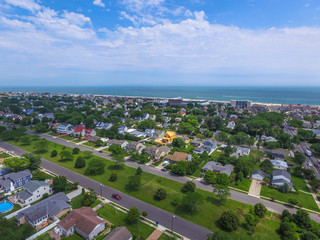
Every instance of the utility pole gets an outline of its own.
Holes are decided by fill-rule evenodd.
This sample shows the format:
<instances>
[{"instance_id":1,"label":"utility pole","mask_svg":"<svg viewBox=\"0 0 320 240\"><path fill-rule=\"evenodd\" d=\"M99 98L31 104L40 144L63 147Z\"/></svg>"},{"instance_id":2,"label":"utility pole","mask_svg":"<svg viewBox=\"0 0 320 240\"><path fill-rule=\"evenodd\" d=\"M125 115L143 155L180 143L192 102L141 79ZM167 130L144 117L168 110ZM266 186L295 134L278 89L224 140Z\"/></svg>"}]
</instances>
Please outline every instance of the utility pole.
<instances>
[{"instance_id":1,"label":"utility pole","mask_svg":"<svg viewBox=\"0 0 320 240\"><path fill-rule=\"evenodd\" d=\"M172 230L171 228L172 232L173 238L174 236L174 221L175 215L172 214Z\"/></svg>"},{"instance_id":2,"label":"utility pole","mask_svg":"<svg viewBox=\"0 0 320 240\"><path fill-rule=\"evenodd\" d=\"M100 195L102 199L102 186L104 185L100 184Z\"/></svg>"}]
</instances>

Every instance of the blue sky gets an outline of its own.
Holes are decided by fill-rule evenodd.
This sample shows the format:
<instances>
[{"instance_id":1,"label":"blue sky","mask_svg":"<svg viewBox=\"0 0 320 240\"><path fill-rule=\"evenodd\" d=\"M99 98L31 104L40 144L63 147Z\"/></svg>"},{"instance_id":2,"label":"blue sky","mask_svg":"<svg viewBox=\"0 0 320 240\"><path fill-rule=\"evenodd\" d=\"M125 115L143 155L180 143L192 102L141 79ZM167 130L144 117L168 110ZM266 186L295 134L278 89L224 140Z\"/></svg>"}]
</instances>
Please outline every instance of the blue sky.
<instances>
[{"instance_id":1,"label":"blue sky","mask_svg":"<svg viewBox=\"0 0 320 240\"><path fill-rule=\"evenodd\" d=\"M0 0L0 84L4 86L63 85L244 85L320 85L320 2L316 0L161 0L36 0Z\"/></svg>"}]
</instances>

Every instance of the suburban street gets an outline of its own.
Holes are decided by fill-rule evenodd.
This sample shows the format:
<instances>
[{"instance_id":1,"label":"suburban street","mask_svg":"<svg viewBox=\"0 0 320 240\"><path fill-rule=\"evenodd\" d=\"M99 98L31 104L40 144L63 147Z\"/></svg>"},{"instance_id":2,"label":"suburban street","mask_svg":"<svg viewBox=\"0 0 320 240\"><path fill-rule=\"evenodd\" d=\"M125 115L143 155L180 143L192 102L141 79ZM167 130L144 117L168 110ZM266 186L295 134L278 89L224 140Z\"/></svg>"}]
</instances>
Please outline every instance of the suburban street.
<instances>
[{"instance_id":1,"label":"suburban street","mask_svg":"<svg viewBox=\"0 0 320 240\"><path fill-rule=\"evenodd\" d=\"M154 206L132 197L124 193L118 191L105 185L102 185L102 196L111 201L115 201L111 196L113 193L117 193L122 196L122 200L115 202L125 208L129 208L132 206L136 206L140 211L144 210L148 212L148 218L154 222L159 221L159 224L168 228L171 229L172 225L172 214ZM79 174L42 158L41 168L42 167L58 175L62 175L67 177L67 179L73 182L79 182L79 185L85 188L93 188L100 195L100 183L85 176ZM190 239L201 240L205 240L208 233L212 232L207 229L177 216L175 216L174 221L174 231ZM0 141L0 147L1 147L9 151L14 151L16 155L21 155L27 152L10 144Z\"/></svg>"},{"instance_id":2,"label":"suburban street","mask_svg":"<svg viewBox=\"0 0 320 240\"><path fill-rule=\"evenodd\" d=\"M230 190L231 195L230 198L237 201L252 205L261 202L267 207L269 211L280 214L286 209L292 213L296 212L297 209L291 208L281 204L274 202L262 199L239 192L238 191ZM184 183L191 180L189 179L191 178L178 176L169 172L163 172L153 167L147 165L136 163L137 162L126 161L125 164L130 167L136 168L141 167L143 171L159 176L163 177L179 182ZM83 151L87 150L91 150L95 156L98 156L104 158L111 159L110 155L106 153L100 153L92 149L63 140L48 135L35 133L34 131L27 130L29 131L25 132L32 135L38 135L50 141L72 148L77 147ZM207 191L212 192L213 189L211 185L207 185L195 180L194 181L197 187L203 190ZM12 148L17 148L9 144L0 141L0 147L7 149L7 147ZM317 220L315 221L320 222L320 217L314 214L310 214L312 219ZM52 166L47 163L45 168ZM59 165L54 164L55 168L59 168ZM48 162L47 160L44 162ZM64 169L66 168L60 167ZM79 174L76 175L80 176Z\"/></svg>"}]
</instances>

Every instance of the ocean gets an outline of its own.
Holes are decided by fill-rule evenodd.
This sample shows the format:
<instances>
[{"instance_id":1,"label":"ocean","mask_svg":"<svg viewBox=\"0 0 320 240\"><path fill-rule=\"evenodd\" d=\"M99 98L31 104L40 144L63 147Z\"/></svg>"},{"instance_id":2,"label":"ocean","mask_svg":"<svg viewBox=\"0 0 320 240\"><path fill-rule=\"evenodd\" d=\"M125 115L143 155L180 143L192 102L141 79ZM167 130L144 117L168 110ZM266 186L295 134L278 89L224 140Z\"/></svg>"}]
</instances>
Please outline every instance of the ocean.
<instances>
[{"instance_id":1,"label":"ocean","mask_svg":"<svg viewBox=\"0 0 320 240\"><path fill-rule=\"evenodd\" d=\"M320 105L320 87L261 87L256 86L252 87L246 86L178 86L97 86L87 86L49 87L1 87L0 85L0 91L25 92L38 92L61 93L91 94L108 95L132 96L155 97L159 97L172 98L179 97L191 99L204 100L231 101L229 100L250 100L254 102L288 104Z\"/></svg>"}]
</instances>

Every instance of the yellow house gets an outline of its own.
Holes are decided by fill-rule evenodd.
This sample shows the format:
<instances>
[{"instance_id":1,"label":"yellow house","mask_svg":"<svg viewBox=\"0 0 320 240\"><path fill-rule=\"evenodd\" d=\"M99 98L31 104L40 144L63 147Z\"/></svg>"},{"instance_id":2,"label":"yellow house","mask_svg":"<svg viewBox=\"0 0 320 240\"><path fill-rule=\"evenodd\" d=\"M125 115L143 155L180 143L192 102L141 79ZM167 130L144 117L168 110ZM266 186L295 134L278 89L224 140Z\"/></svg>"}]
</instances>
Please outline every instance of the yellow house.
<instances>
[{"instance_id":1,"label":"yellow house","mask_svg":"<svg viewBox=\"0 0 320 240\"><path fill-rule=\"evenodd\" d=\"M164 136L161 140L155 140L156 143L165 144L171 143L172 142L175 137L176 139L176 133L172 131L167 131Z\"/></svg>"}]
</instances>

